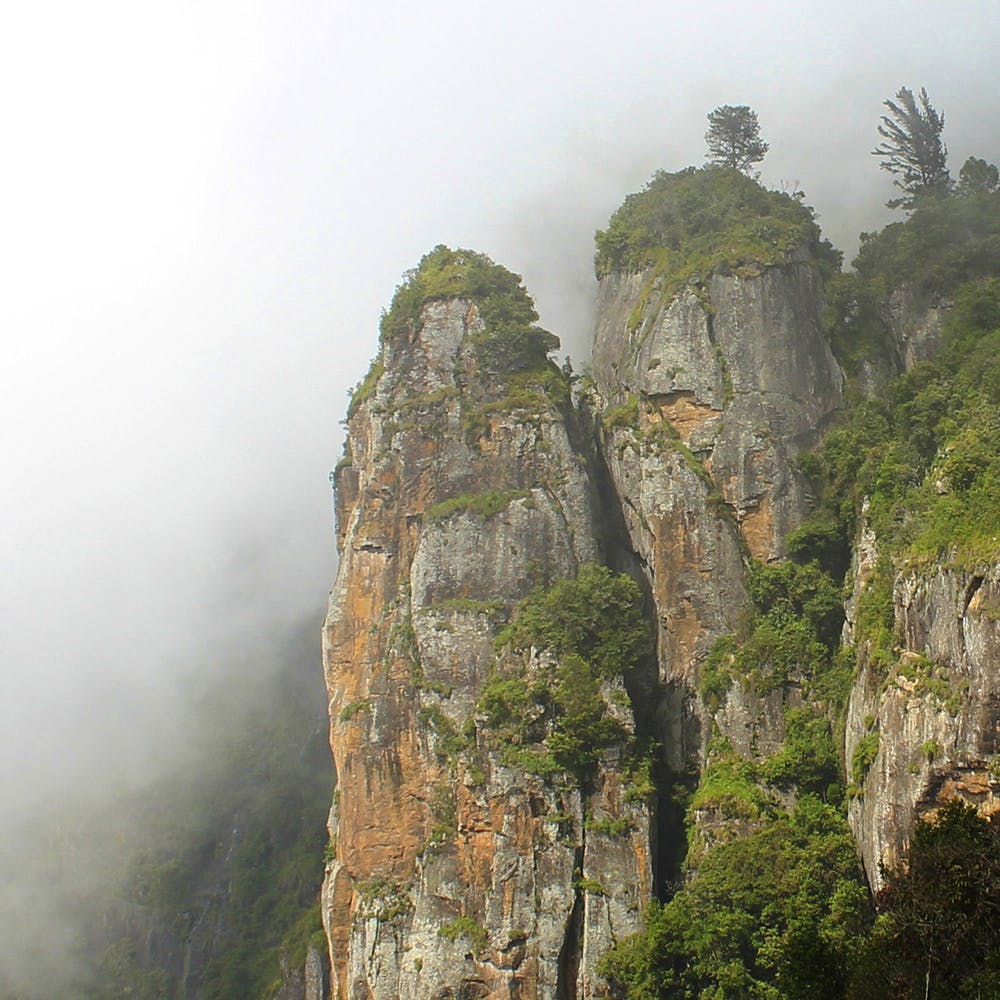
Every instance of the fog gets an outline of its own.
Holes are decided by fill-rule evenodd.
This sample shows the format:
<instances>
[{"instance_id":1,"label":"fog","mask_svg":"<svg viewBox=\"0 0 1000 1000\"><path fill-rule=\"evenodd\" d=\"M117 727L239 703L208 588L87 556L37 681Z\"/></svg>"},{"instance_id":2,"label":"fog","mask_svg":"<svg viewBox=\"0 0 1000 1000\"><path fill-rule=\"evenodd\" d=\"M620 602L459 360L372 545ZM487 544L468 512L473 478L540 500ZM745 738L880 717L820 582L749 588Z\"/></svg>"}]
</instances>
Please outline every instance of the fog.
<instances>
[{"instance_id":1,"label":"fog","mask_svg":"<svg viewBox=\"0 0 1000 1000\"><path fill-rule=\"evenodd\" d=\"M888 222L891 181L871 155L882 101L903 86L924 87L944 117L953 174L970 153L1000 161L1000 112L992 85L1000 31L991 2L706 3L697 8L662 2L545 4L315 0L150 4L21 4L0 41L4 155L0 160L6 253L0 315L4 352L0 418L2 444L0 786L5 818L0 885L11 883L27 849L16 831L84 802L108 804L192 765L183 748L198 740L191 706L214 684L234 692L283 668L279 637L305 617L319 626L335 567L329 474L340 453L348 388L361 378L377 345L377 321L403 271L438 242L478 249L523 275L543 319L580 365L590 349L593 231L658 168L673 170L703 161L706 112L723 103L752 105L771 150L761 166L764 184L801 186L827 235L851 257L859 234ZM20 909L61 889L53 884L18 897Z\"/></svg>"}]
</instances>

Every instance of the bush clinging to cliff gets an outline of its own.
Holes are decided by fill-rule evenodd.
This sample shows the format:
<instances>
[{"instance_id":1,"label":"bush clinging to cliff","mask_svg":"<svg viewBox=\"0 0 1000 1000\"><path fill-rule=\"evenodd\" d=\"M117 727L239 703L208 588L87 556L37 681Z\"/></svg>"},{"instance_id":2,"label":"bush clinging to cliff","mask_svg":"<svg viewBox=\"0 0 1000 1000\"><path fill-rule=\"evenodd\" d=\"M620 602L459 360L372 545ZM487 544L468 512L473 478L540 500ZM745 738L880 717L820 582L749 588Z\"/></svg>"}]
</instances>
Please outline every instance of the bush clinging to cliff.
<instances>
[{"instance_id":1,"label":"bush clinging to cliff","mask_svg":"<svg viewBox=\"0 0 1000 1000\"><path fill-rule=\"evenodd\" d=\"M536 591L522 602L513 621L497 640L499 645L510 643L516 648L539 647L561 656L575 654L592 663L601 678L610 678L620 675L637 665L651 650L650 630L642 614L642 595L634 581L603 566L589 565L582 568L575 579L558 581L550 587Z\"/></svg>"},{"instance_id":2,"label":"bush clinging to cliff","mask_svg":"<svg viewBox=\"0 0 1000 1000\"><path fill-rule=\"evenodd\" d=\"M605 683L635 668L651 652L651 636L641 611L642 598L638 586L630 578L598 565L583 566L575 579L562 580L532 593L518 606L513 620L497 638L497 649L525 651L533 647L553 655L533 665L517 662L501 665L485 685L477 707L485 727L496 735L506 761L543 776L562 770L585 779L606 747L631 744L630 736L610 707Z\"/></svg>"}]
</instances>

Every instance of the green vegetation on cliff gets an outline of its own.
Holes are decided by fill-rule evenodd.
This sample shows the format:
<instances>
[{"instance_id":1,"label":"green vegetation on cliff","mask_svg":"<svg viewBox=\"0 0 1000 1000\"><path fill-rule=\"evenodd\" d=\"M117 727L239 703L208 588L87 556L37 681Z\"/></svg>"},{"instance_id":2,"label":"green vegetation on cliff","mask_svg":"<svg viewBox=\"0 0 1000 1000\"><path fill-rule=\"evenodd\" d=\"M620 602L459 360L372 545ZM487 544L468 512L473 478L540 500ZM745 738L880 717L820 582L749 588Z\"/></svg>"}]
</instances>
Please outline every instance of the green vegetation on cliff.
<instances>
[{"instance_id":1,"label":"green vegetation on cliff","mask_svg":"<svg viewBox=\"0 0 1000 1000\"><path fill-rule=\"evenodd\" d=\"M874 911L857 860L855 844L841 812L807 794L791 811L760 821L765 810L751 772L730 753L706 772L713 783L741 794L749 831L699 856L697 877L682 886L667 903L650 905L643 933L623 939L604 957L600 969L627 1000L661 1000L666 997L761 998L768 1000L881 1000L888 997L941 999L997 996L1000 983L1000 828L960 800L947 804L933 821L917 822L906 861L886 870L887 885L876 896Z\"/></svg>"},{"instance_id":2,"label":"green vegetation on cliff","mask_svg":"<svg viewBox=\"0 0 1000 1000\"><path fill-rule=\"evenodd\" d=\"M821 450L803 465L822 486L825 502L853 535L863 498L869 499L869 521L889 555L912 560L944 558L967 564L994 557L1000 548L996 527L1000 520L1000 279L990 278L964 284L953 291L954 303L946 322L941 349L931 361L922 362L890 382L880 397L855 405L843 424L828 435ZM1000 273L1000 247L995 268Z\"/></svg>"},{"instance_id":3,"label":"green vegetation on cliff","mask_svg":"<svg viewBox=\"0 0 1000 1000\"><path fill-rule=\"evenodd\" d=\"M558 655L578 655L591 663L601 679L609 679L622 675L637 665L650 651L650 631L642 612L642 598L638 587L627 575L615 573L603 566L590 565L582 568L575 579L558 581L549 587L537 590L520 604L512 622L499 636L498 646L509 644L518 650L534 646Z\"/></svg>"},{"instance_id":4,"label":"green vegetation on cliff","mask_svg":"<svg viewBox=\"0 0 1000 1000\"><path fill-rule=\"evenodd\" d=\"M710 710L715 711L731 686L737 682L761 694L792 683L801 687L816 703L836 712L844 696L843 671L836 654L843 617L841 583L819 561L826 554L827 531L810 523L793 535L790 544L796 557L774 565L752 564L748 582L754 607L741 634L721 637L713 647L702 669L700 692Z\"/></svg>"},{"instance_id":5,"label":"green vegetation on cliff","mask_svg":"<svg viewBox=\"0 0 1000 1000\"><path fill-rule=\"evenodd\" d=\"M444 521L458 514L471 514L486 520L504 511L516 500L530 500L532 494L530 490L514 489L512 490L489 490L473 494L465 494L443 500L427 508L423 516L430 521Z\"/></svg>"},{"instance_id":6,"label":"green vegetation on cliff","mask_svg":"<svg viewBox=\"0 0 1000 1000\"><path fill-rule=\"evenodd\" d=\"M545 776L564 770L585 781L603 749L623 744L633 753L632 740L607 700L606 683L627 675L651 655L651 635L642 613L642 595L633 580L596 564L582 567L576 578L559 581L535 591L520 603L511 622L498 636L496 648L520 654L506 657L483 688L477 709L486 730L502 745L505 762ZM523 655L533 648L552 657L551 661L542 660L537 670L529 671Z\"/></svg>"},{"instance_id":7,"label":"green vegetation on cliff","mask_svg":"<svg viewBox=\"0 0 1000 1000\"><path fill-rule=\"evenodd\" d=\"M560 345L556 336L534 325L538 318L533 301L524 288L521 278L481 253L438 245L421 259L417 267L405 274L403 282L397 287L389 309L382 317L381 330L384 339L396 336L406 326L417 327L423 307L431 301L464 298L475 303L486 329L476 344L480 362L489 369L507 373L544 366L549 353Z\"/></svg>"},{"instance_id":8,"label":"green vegetation on cliff","mask_svg":"<svg viewBox=\"0 0 1000 1000\"><path fill-rule=\"evenodd\" d=\"M757 830L716 847L700 859L696 878L682 887L665 905L653 904L646 915L646 931L619 942L602 961L601 970L631 1000L658 1000L665 997L711 997L720 1000L799 998L843 998L854 957L864 943L872 916L852 837L842 814L811 796L803 796L791 814L782 814Z\"/></svg>"},{"instance_id":9,"label":"green vegetation on cliff","mask_svg":"<svg viewBox=\"0 0 1000 1000\"><path fill-rule=\"evenodd\" d=\"M384 373L388 346L409 332L420 330L424 308L434 302L461 299L474 303L483 329L468 334L481 382L490 389L483 398L472 399L452 387L416 397L406 397L404 384L394 403L394 429L440 433L441 424L424 412L446 407L454 396L459 395L467 441L472 443L487 432L492 414L516 412L532 418L554 406L564 406L570 399L570 378L548 358L560 345L558 337L536 325L538 315L520 277L483 254L439 245L424 256L416 267L406 272L381 320L381 348L366 375L352 391L347 415L350 420L360 405L372 398Z\"/></svg>"},{"instance_id":10,"label":"green vegetation on cliff","mask_svg":"<svg viewBox=\"0 0 1000 1000\"><path fill-rule=\"evenodd\" d=\"M639 272L651 267L664 279L667 298L689 282L703 282L715 268L752 269L785 262L792 251L809 246L818 262L832 271L840 268L840 254L822 239L812 210L792 195L769 190L733 167L712 166L703 168L692 167L675 173L657 171L644 190L630 195L611 218L607 229L596 233L595 271L600 278L614 271Z\"/></svg>"},{"instance_id":11,"label":"green vegetation on cliff","mask_svg":"<svg viewBox=\"0 0 1000 1000\"><path fill-rule=\"evenodd\" d=\"M894 351L889 326L892 296L908 290L932 302L948 302L964 284L1000 275L1000 192L988 183L971 180L950 194L939 193L920 197L907 220L890 224L877 233L862 233L860 250L852 271L838 276L829 284L825 321L833 349L849 374L854 374L861 361L892 365ZM976 172L989 172L990 165L970 157Z\"/></svg>"}]
</instances>

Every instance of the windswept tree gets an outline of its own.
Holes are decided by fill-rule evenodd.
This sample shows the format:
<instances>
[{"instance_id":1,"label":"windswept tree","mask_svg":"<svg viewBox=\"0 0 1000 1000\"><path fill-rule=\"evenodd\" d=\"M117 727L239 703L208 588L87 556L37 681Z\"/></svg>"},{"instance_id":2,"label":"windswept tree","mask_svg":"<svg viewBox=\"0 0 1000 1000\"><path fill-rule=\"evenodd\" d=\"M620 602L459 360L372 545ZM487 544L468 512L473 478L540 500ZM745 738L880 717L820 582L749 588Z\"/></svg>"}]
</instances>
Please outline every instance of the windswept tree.
<instances>
[{"instance_id":1,"label":"windswept tree","mask_svg":"<svg viewBox=\"0 0 1000 1000\"><path fill-rule=\"evenodd\" d=\"M708 148L709 164L732 167L748 174L752 165L761 161L768 150L768 144L761 139L757 114L748 106L737 106L723 105L708 114L709 128L705 135Z\"/></svg>"},{"instance_id":2,"label":"windswept tree","mask_svg":"<svg viewBox=\"0 0 1000 1000\"><path fill-rule=\"evenodd\" d=\"M918 100L908 88L904 87L897 92L894 100L883 101L890 113L882 116L877 130L882 140L871 153L881 159L881 168L895 175L894 184L904 192L904 196L888 202L889 207L913 208L921 195L948 191L952 183L947 167L947 150L941 138L944 125L944 116L936 111L930 103L925 89L921 88Z\"/></svg>"}]
</instances>

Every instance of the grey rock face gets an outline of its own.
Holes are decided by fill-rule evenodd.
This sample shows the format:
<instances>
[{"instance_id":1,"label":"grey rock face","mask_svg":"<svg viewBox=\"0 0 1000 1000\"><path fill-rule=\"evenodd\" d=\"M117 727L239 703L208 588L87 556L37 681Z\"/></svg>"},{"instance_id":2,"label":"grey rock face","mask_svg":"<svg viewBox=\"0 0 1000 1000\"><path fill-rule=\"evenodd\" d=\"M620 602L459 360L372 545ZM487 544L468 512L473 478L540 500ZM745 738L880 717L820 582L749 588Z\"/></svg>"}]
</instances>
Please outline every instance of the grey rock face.
<instances>
[{"instance_id":1,"label":"grey rock face","mask_svg":"<svg viewBox=\"0 0 1000 1000\"><path fill-rule=\"evenodd\" d=\"M716 637L736 630L748 610L743 551L765 561L782 556L786 535L809 514L811 497L793 461L800 451L814 443L827 420L841 407L843 376L821 332L822 283L816 268L804 258L748 276L719 273L664 304L652 273L610 275L600 280L593 364L599 399L605 413L604 454L622 506L630 543L642 562L657 609L659 672L668 690L663 722L665 747L674 767L701 758L709 720L693 695L703 660ZM757 724L733 710L715 719L738 741Z\"/></svg>"},{"instance_id":2,"label":"grey rock face","mask_svg":"<svg viewBox=\"0 0 1000 1000\"><path fill-rule=\"evenodd\" d=\"M1000 567L992 565L978 572L935 566L898 573L892 589L898 643L898 661L882 676L873 665L869 649L858 646L859 673L850 698L847 721L846 750L849 767L865 737L878 733L878 749L848 814L872 887L878 889L884 884L879 864L896 865L904 855L915 821L931 817L940 805L957 797L976 805L985 815L1000 811L1000 784L997 765L1000 742L1000 675L995 668L1000 656ZM854 604L866 585L862 561L856 561Z\"/></svg>"},{"instance_id":3,"label":"grey rock face","mask_svg":"<svg viewBox=\"0 0 1000 1000\"><path fill-rule=\"evenodd\" d=\"M935 355L940 345L945 319L951 304L907 285L903 285L892 292L884 310L884 314L902 370L909 371L919 362L929 360Z\"/></svg>"},{"instance_id":4,"label":"grey rock face","mask_svg":"<svg viewBox=\"0 0 1000 1000\"><path fill-rule=\"evenodd\" d=\"M892 292L880 305L878 313L882 326L881 334L885 349L881 356L871 356L859 361L852 374L855 387L865 398L877 398L886 388L889 382L903 372L909 371L918 363L932 359L940 347L945 323L952 303L904 283Z\"/></svg>"},{"instance_id":5,"label":"grey rock face","mask_svg":"<svg viewBox=\"0 0 1000 1000\"><path fill-rule=\"evenodd\" d=\"M764 269L754 277L714 273L704 288L685 291L664 307L649 287L653 274L611 275L601 281L593 368L602 396L610 403L634 393L646 404L660 408L695 455L702 460L737 519L752 554L770 560L782 555L784 538L810 510L807 488L792 462L800 450L814 443L829 417L841 407L843 376L818 326L823 286L814 266L804 261Z\"/></svg>"},{"instance_id":6,"label":"grey rock face","mask_svg":"<svg viewBox=\"0 0 1000 1000\"><path fill-rule=\"evenodd\" d=\"M604 441L607 464L620 496L628 535L646 575L654 605L659 673L666 692L660 723L667 762L678 771L700 758L708 730L697 696L698 669L718 636L735 631L748 603L738 530L732 517L721 510L708 482L671 440L631 429L613 428L607 432Z\"/></svg>"},{"instance_id":7,"label":"grey rock face","mask_svg":"<svg viewBox=\"0 0 1000 1000\"><path fill-rule=\"evenodd\" d=\"M349 422L349 457L336 474L340 567L326 623L324 647L338 789L330 824L335 856L328 866L322 901L336 992L346 998L603 996L608 986L595 972L598 960L617 938L635 931L651 891L650 819L646 804L627 801L619 760L609 755L586 796L573 782L550 781L503 761L503 748L484 742L475 707L497 657L492 641L511 607L540 583L568 577L599 555L595 492L570 414L539 396L529 404L503 402L503 390L478 373L472 339L484 329L475 305L455 300L426 305L420 327L384 345L381 374L370 396L356 405ZM614 836L587 828L604 816Z\"/></svg>"},{"instance_id":8,"label":"grey rock face","mask_svg":"<svg viewBox=\"0 0 1000 1000\"><path fill-rule=\"evenodd\" d=\"M312 942L308 947L304 969L304 1000L326 1000L328 976L327 971L326 958Z\"/></svg>"}]
</instances>

